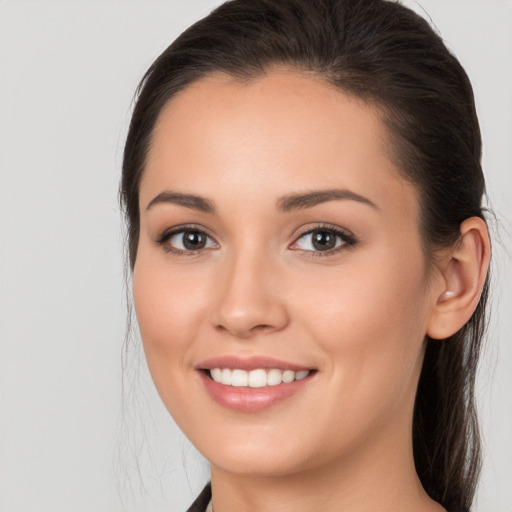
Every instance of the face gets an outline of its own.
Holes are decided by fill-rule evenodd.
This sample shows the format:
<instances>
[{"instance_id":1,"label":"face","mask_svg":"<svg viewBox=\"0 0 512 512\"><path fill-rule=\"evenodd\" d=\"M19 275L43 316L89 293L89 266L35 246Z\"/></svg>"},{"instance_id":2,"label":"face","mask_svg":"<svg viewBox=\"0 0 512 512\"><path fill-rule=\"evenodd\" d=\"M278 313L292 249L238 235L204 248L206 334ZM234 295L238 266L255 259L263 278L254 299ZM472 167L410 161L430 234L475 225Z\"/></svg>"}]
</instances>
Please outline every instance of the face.
<instances>
[{"instance_id":1,"label":"face","mask_svg":"<svg viewBox=\"0 0 512 512\"><path fill-rule=\"evenodd\" d=\"M149 368L161 398L180 427L214 467L240 474L283 475L388 451L409 447L413 405L423 354L423 342L430 311L426 267L419 230L419 209L416 191L401 179L392 161L385 131L375 110L311 76L278 71L247 84L220 75L194 83L171 100L159 116L140 187L140 238L133 279L135 306Z\"/></svg>"}]
</instances>

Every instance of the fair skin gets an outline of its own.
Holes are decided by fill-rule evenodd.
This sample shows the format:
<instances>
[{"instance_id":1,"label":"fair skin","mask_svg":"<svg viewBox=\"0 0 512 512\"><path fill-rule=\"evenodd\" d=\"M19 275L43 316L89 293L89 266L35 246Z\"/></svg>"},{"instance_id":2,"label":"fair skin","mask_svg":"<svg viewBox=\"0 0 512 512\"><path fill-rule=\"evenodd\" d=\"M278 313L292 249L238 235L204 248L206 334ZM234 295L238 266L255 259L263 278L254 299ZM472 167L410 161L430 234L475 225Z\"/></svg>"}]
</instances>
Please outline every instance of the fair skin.
<instances>
[{"instance_id":1,"label":"fair skin","mask_svg":"<svg viewBox=\"0 0 512 512\"><path fill-rule=\"evenodd\" d=\"M460 244L440 254L433 268L428 265L420 241L418 192L400 177L390 152L386 131L374 109L311 76L277 70L247 84L219 75L194 83L170 101L157 122L140 187L140 237L133 279L135 306L149 368L161 398L181 429L210 462L214 512L245 511L435 511L444 509L426 495L415 472L412 450L412 412L424 351L425 334L442 339L459 329L469 318L478 301L489 258L489 246L484 222L469 218L463 225ZM211 394L208 360L227 357L244 362L258 355L311 371L295 390L262 407L249 387L239 395L222 395L228 385L216 384L224 400L215 399ZM290 196L333 190L337 191L290 200Z\"/></svg>"}]
</instances>

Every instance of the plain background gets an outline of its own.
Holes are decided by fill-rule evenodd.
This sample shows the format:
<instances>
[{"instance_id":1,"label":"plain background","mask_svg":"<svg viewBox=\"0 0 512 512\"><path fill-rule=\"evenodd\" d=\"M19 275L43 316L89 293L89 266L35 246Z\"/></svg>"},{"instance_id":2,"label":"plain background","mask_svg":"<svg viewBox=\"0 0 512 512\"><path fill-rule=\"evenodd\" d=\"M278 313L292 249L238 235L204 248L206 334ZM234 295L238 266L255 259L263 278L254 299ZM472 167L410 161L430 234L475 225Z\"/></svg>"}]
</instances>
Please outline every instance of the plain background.
<instances>
[{"instance_id":1,"label":"plain background","mask_svg":"<svg viewBox=\"0 0 512 512\"><path fill-rule=\"evenodd\" d=\"M135 332L128 352L122 351L126 320L123 277L123 246L117 196L122 151L134 89L150 62L185 28L220 2L212 0L72 0L0 0L0 512L109 512L125 510L184 510L207 478L206 466L183 438L160 403L148 376ZM407 4L431 16L450 48L457 54L473 81L484 140L484 165L493 209L497 212L500 243L495 242L493 319L477 385L485 443L485 463L476 512L512 512L512 274L510 253L512 224L512 2L508 0L424 0ZM127 366L122 387L121 359Z\"/></svg>"}]
</instances>

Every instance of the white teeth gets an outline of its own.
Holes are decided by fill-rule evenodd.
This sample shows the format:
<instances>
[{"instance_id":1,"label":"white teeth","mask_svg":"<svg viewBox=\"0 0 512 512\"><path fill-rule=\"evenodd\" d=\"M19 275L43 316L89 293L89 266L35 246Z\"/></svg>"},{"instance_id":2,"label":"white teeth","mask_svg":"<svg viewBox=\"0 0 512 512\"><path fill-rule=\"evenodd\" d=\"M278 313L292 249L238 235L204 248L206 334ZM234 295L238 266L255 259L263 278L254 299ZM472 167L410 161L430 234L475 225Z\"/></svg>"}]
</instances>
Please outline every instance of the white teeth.
<instances>
[{"instance_id":1,"label":"white teeth","mask_svg":"<svg viewBox=\"0 0 512 512\"><path fill-rule=\"evenodd\" d=\"M305 378L309 373L308 369L303 371L300 371L295 373L295 380L301 380Z\"/></svg>"},{"instance_id":2,"label":"white teeth","mask_svg":"<svg viewBox=\"0 0 512 512\"><path fill-rule=\"evenodd\" d=\"M248 383L249 387L257 388L258 387L263 387L267 385L267 374L265 370L261 369L257 369L249 372L248 377Z\"/></svg>"},{"instance_id":3,"label":"white teeth","mask_svg":"<svg viewBox=\"0 0 512 512\"><path fill-rule=\"evenodd\" d=\"M233 369L231 375L231 385L237 387L244 387L248 386L248 372L243 370L237 369Z\"/></svg>"},{"instance_id":4,"label":"white teeth","mask_svg":"<svg viewBox=\"0 0 512 512\"><path fill-rule=\"evenodd\" d=\"M278 369L272 369L268 371L267 376L267 381L268 385L272 386L276 385L281 384L282 380L282 371Z\"/></svg>"},{"instance_id":5,"label":"white teeth","mask_svg":"<svg viewBox=\"0 0 512 512\"><path fill-rule=\"evenodd\" d=\"M225 385L237 387L250 387L254 388L278 385L282 383L290 383L296 380L301 380L305 378L309 375L310 371L306 370L295 372L291 370L269 369L271 370L257 369L250 371L240 369L218 368L214 368L210 370L210 375L214 381Z\"/></svg>"},{"instance_id":6,"label":"white teeth","mask_svg":"<svg viewBox=\"0 0 512 512\"><path fill-rule=\"evenodd\" d=\"M211 372L212 378L217 382L222 382L222 376L223 372L222 369L219 368L215 368L211 370Z\"/></svg>"},{"instance_id":7,"label":"white teeth","mask_svg":"<svg viewBox=\"0 0 512 512\"><path fill-rule=\"evenodd\" d=\"M283 383L288 383L293 382L293 381L295 378L295 372L294 372L290 370L285 370L282 375L282 379Z\"/></svg>"},{"instance_id":8,"label":"white teeth","mask_svg":"<svg viewBox=\"0 0 512 512\"><path fill-rule=\"evenodd\" d=\"M221 373L221 378L220 382L223 384L227 385L231 385L232 384L231 373L232 373L231 369L230 369L225 368L221 370L222 374Z\"/></svg>"}]
</instances>

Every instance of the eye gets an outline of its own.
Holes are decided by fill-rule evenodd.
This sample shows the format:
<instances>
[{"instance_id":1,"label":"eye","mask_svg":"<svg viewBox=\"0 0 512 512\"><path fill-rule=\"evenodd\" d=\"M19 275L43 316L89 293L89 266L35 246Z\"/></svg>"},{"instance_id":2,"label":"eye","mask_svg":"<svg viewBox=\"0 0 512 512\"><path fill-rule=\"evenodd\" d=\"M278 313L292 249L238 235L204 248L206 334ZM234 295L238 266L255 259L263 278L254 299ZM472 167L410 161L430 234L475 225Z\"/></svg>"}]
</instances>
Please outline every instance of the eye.
<instances>
[{"instance_id":1,"label":"eye","mask_svg":"<svg viewBox=\"0 0 512 512\"><path fill-rule=\"evenodd\" d=\"M158 242L159 244L164 245L166 249L170 252L182 253L187 252L198 252L205 249L215 248L219 246L214 240L203 231L194 228L182 229L165 232Z\"/></svg>"},{"instance_id":2,"label":"eye","mask_svg":"<svg viewBox=\"0 0 512 512\"><path fill-rule=\"evenodd\" d=\"M329 227L318 227L302 234L291 247L292 249L296 249L304 251L317 252L327 252L325 253L335 252L339 249L354 245L356 243L353 237L340 229L337 229Z\"/></svg>"}]
</instances>

